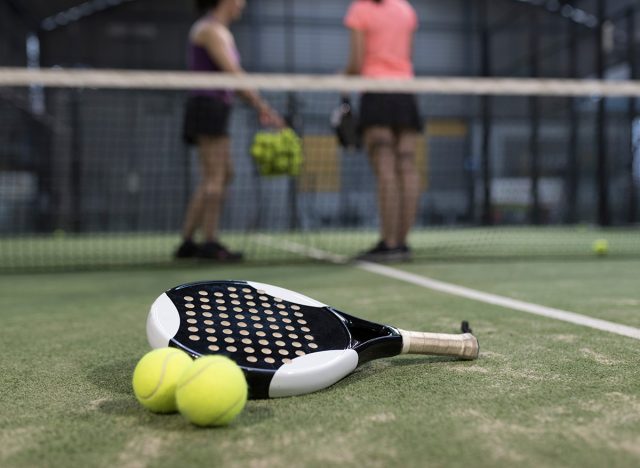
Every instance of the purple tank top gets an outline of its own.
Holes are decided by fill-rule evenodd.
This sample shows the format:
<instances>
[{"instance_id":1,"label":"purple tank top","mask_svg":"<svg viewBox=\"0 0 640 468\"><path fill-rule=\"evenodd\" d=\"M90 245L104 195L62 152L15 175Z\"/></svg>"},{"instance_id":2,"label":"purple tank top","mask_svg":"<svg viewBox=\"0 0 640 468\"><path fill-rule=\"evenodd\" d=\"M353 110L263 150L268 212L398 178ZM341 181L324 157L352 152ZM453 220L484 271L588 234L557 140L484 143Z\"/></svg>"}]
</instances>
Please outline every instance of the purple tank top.
<instances>
[{"instance_id":1,"label":"purple tank top","mask_svg":"<svg viewBox=\"0 0 640 468\"><path fill-rule=\"evenodd\" d=\"M213 61L208 52L204 47L194 44L190 42L188 48L188 64L189 70L199 72L207 72L218 73L222 71L219 65ZM216 89L209 90L195 90L190 93L193 95L211 97L222 101L227 104L232 105L235 94L234 90ZM232 55L238 64L240 61L240 57L239 53L235 47L231 51ZM212 17L208 17L207 21L217 21Z\"/></svg>"}]
</instances>

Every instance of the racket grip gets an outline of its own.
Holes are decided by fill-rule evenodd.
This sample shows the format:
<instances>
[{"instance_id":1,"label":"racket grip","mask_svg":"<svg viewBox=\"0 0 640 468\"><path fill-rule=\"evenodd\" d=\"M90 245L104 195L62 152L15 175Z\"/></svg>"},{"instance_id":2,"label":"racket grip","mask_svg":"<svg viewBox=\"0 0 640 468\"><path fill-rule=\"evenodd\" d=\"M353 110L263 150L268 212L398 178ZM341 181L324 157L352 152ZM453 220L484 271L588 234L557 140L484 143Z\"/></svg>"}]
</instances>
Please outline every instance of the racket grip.
<instances>
[{"instance_id":1,"label":"racket grip","mask_svg":"<svg viewBox=\"0 0 640 468\"><path fill-rule=\"evenodd\" d=\"M456 357L467 360L473 360L478 358L479 352L479 344L477 338L470 333L454 334L427 333L399 330L403 339L403 345L402 354L425 354Z\"/></svg>"}]
</instances>

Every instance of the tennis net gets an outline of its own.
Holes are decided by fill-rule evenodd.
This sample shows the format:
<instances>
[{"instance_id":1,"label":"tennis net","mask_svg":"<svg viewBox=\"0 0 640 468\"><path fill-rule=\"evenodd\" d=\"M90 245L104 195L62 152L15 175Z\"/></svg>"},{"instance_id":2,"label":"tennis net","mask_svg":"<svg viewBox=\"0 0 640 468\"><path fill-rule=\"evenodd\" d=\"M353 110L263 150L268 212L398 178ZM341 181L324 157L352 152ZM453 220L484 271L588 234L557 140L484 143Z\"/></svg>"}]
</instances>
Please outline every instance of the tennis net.
<instances>
[{"instance_id":1,"label":"tennis net","mask_svg":"<svg viewBox=\"0 0 640 468\"><path fill-rule=\"evenodd\" d=\"M411 242L417 257L429 258L562 255L592 255L591 243L600 237L609 239L611 255L640 255L640 234L637 228L640 175L638 102L640 83L623 81L424 78L413 80L371 80L333 76L265 75L234 76L181 73L78 70L0 69L0 271L14 271L35 268L70 268L171 262L188 201L199 179L197 154L181 142L185 99L193 89L256 89L291 123L301 138L304 164L291 175L263 175L252 156L253 137L261 130L255 112L239 101L231 117L231 132L235 174L221 219L222 240L254 261L292 261L314 256L320 250L351 257L377 241L378 219L375 178L363 150L340 148L330 124L330 116L346 94L356 105L362 92L416 94L425 128L418 141L417 161L421 187L420 206Z\"/></svg>"}]
</instances>

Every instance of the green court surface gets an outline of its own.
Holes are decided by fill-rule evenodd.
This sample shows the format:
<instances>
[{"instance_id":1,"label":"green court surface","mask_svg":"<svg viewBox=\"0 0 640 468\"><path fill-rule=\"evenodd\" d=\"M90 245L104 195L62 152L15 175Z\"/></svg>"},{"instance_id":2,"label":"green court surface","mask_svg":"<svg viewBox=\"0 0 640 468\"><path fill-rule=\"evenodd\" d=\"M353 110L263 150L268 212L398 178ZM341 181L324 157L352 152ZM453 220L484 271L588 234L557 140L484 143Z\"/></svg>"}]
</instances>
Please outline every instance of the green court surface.
<instances>
[{"instance_id":1,"label":"green court surface","mask_svg":"<svg viewBox=\"0 0 640 468\"><path fill-rule=\"evenodd\" d=\"M187 266L171 268L7 275L0 276L0 321L2 328L0 415L0 466L166 467L181 466L263 467L301 466L388 467L480 467L511 466L632 467L640 464L640 341L630 338L447 295L359 270L353 266L304 263L292 265ZM138 406L129 384L135 363L147 350L145 322L150 303L164 290L184 282L215 279L245 279L270 283L296 290L364 318L409 329L457 333L461 319L469 320L481 344L481 359L470 363L439 357L403 356L369 363L327 390L306 396L249 402L244 413L228 428L197 429L179 415L157 416ZM402 270L485 291L638 327L640 259L598 258L587 256L566 260L461 259L453 261L423 261L397 266Z\"/></svg>"}]
</instances>

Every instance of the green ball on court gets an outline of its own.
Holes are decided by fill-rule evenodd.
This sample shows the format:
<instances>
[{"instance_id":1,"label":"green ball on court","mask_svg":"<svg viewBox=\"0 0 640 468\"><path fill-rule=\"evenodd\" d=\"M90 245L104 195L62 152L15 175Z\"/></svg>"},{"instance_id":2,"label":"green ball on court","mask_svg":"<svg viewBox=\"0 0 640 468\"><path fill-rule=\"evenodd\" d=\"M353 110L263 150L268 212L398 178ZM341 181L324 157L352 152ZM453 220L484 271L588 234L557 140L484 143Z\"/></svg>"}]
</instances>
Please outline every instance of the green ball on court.
<instances>
[{"instance_id":1,"label":"green ball on court","mask_svg":"<svg viewBox=\"0 0 640 468\"><path fill-rule=\"evenodd\" d=\"M607 254L609 250L609 244L607 240L605 239L599 239L595 241L594 240L592 247L593 252L598 255L602 256Z\"/></svg>"},{"instance_id":2,"label":"green ball on court","mask_svg":"<svg viewBox=\"0 0 640 468\"><path fill-rule=\"evenodd\" d=\"M135 396L143 406L153 412L160 413L171 413L177 411L175 393L178 380L193 362L188 354L175 348L161 348L147 353L138 363L134 371L132 383Z\"/></svg>"},{"instance_id":3,"label":"green ball on court","mask_svg":"<svg viewBox=\"0 0 640 468\"><path fill-rule=\"evenodd\" d=\"M212 426L224 426L233 421L244 409L248 395L247 383L243 372L239 366L229 358L219 355L200 357L185 372L178 383L176 391L176 400L179 411L187 420L196 425L205 427Z\"/></svg>"}]
</instances>

